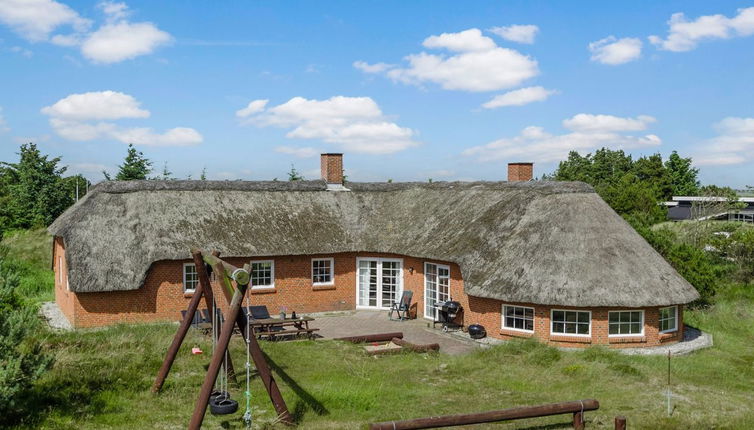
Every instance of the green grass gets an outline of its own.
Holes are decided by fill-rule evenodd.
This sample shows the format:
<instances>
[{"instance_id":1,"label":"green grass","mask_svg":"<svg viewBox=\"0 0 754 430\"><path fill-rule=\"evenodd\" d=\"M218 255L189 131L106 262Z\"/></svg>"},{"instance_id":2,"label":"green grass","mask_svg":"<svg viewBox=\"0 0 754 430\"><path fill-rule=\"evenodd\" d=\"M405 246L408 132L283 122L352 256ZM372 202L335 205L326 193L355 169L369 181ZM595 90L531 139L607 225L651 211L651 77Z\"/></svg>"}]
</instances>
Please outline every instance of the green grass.
<instances>
[{"instance_id":1,"label":"green grass","mask_svg":"<svg viewBox=\"0 0 754 430\"><path fill-rule=\"evenodd\" d=\"M6 232L0 244L0 257L4 258L6 266L20 275L21 281L18 292L26 303L37 306L41 302L54 300L54 275L51 269L52 237L43 229L24 231Z\"/></svg>"},{"instance_id":2,"label":"green grass","mask_svg":"<svg viewBox=\"0 0 754 430\"><path fill-rule=\"evenodd\" d=\"M367 422L487 410L588 398L598 398L602 408L586 414L587 428L612 428L613 416L626 415L631 428L655 429L720 428L741 429L754 428L754 413L751 406L754 383L754 285L734 284L719 292L713 307L685 312L686 323L714 334L715 347L672 359L673 416L667 418L665 401L667 358L626 356L602 347L567 353L532 341L513 342L456 358L441 354L406 354L376 357L367 356L358 346L329 341L263 343L286 401L302 429L346 429L362 427ZM208 363L211 342L193 330L181 350L161 395L152 395L149 390L177 326L173 324L143 324L65 333L45 333L45 345L57 355L54 367L39 381L29 402L33 414L19 428L67 429L186 428ZM2 242L7 261L22 271L21 293L30 305L52 299L53 276L49 264L51 242L44 230L8 234ZM274 423L274 411L256 374L252 379L252 406L256 428L286 428ZM493 428L569 428L569 415L499 424ZM206 416L205 428L244 429L241 412L225 417ZM239 338L230 346L237 369L242 369L245 355ZM242 401L243 386L230 388L235 399ZM206 355L190 355L191 346L201 346Z\"/></svg>"},{"instance_id":3,"label":"green grass","mask_svg":"<svg viewBox=\"0 0 754 430\"><path fill-rule=\"evenodd\" d=\"M406 354L376 357L367 356L358 346L331 341L263 342L262 347L270 358L284 397L303 429L359 428L366 422L478 411L596 397L601 403L600 410L586 414L589 428L611 428L614 415L626 415L631 428L754 428L754 414L751 407L754 378L754 294L751 287L740 286L721 293L715 307L686 313L687 322L715 335L715 347L672 359L673 416L666 417L666 357L625 356L602 347L567 353L532 341L512 342L456 358L440 354ZM57 353L56 365L39 383L33 405L38 413L21 427L58 429L151 428L184 428L188 421L209 359L210 341L193 330L181 350L161 396L152 395L149 389L177 326L171 324L123 325L99 330L49 334L47 345ZM252 379L252 406L256 428L276 428L273 408L256 374ZM568 428L569 415L500 424L499 428ZM207 413L205 428L243 428L240 411L233 415L218 418ZM239 339L234 339L231 353L239 370L246 358ZM242 400L243 387L230 387L235 399ZM190 355L191 346L201 346L206 355Z\"/></svg>"}]
</instances>

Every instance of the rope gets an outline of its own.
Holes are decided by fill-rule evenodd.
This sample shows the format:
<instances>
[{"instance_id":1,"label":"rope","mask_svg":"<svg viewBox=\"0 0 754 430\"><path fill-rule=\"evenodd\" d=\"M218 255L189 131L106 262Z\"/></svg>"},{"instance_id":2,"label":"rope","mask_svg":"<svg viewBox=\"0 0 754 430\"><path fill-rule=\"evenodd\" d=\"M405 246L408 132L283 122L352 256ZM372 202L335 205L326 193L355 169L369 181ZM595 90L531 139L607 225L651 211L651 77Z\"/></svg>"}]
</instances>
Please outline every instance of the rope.
<instances>
[{"instance_id":1,"label":"rope","mask_svg":"<svg viewBox=\"0 0 754 430\"><path fill-rule=\"evenodd\" d=\"M246 361L245 365L246 375L246 389L244 393L246 402L246 408L243 417L247 430L251 429L252 423L251 405L250 403L251 399L250 380L250 368L251 366L249 349L251 332L251 318L250 311L247 311L246 316L247 323L245 340L246 344ZM247 309L250 307L250 297L247 293L246 299Z\"/></svg>"},{"instance_id":2,"label":"rope","mask_svg":"<svg viewBox=\"0 0 754 430\"><path fill-rule=\"evenodd\" d=\"M584 422L584 405L582 400L580 400L581 407L580 420L581 424L585 423Z\"/></svg>"}]
</instances>

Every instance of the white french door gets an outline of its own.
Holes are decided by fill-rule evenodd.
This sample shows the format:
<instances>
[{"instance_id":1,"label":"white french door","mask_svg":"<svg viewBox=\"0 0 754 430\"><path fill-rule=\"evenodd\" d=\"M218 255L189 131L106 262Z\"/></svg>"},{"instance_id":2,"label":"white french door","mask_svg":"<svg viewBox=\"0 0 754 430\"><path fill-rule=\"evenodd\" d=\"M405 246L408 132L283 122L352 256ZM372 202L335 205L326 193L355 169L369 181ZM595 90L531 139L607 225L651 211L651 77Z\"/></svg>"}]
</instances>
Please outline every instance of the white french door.
<instances>
[{"instance_id":1,"label":"white french door","mask_svg":"<svg viewBox=\"0 0 754 430\"><path fill-rule=\"evenodd\" d=\"M394 301L398 301L403 290L402 273L402 260L398 259L370 258L357 258L357 306L361 307L386 309L390 307Z\"/></svg>"},{"instance_id":2,"label":"white french door","mask_svg":"<svg viewBox=\"0 0 754 430\"><path fill-rule=\"evenodd\" d=\"M450 300L450 273L449 266L430 263L425 263L424 280L424 308L425 318L436 320L437 316L437 310L435 306L436 302L442 302Z\"/></svg>"}]
</instances>

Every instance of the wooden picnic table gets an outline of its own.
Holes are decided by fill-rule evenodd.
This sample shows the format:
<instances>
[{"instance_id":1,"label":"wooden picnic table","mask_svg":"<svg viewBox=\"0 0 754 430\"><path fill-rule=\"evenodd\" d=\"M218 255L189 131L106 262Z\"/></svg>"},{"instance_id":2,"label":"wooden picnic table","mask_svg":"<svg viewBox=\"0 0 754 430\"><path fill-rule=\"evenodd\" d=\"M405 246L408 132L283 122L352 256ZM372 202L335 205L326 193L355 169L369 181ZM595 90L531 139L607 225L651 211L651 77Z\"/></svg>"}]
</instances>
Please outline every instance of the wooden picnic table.
<instances>
[{"instance_id":1,"label":"wooden picnic table","mask_svg":"<svg viewBox=\"0 0 754 430\"><path fill-rule=\"evenodd\" d=\"M311 337L315 331L320 330L317 328L309 328L309 322L315 319L311 317L305 316L296 318L277 318L251 319L249 323L254 334L259 337L268 336L271 340L280 335L299 335L303 334Z\"/></svg>"}]
</instances>

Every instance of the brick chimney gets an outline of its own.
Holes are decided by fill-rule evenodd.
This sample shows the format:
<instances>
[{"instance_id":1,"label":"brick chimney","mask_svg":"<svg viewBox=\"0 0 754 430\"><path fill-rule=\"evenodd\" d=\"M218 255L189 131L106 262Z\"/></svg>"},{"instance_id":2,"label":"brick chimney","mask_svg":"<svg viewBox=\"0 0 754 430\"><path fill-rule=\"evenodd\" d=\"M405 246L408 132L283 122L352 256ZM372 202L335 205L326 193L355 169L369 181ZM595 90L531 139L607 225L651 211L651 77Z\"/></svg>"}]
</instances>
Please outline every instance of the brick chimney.
<instances>
[{"instance_id":1,"label":"brick chimney","mask_svg":"<svg viewBox=\"0 0 754 430\"><path fill-rule=\"evenodd\" d=\"M325 153L321 155L321 178L328 184L337 184L341 185L343 182L343 160L342 162L343 154L341 153Z\"/></svg>"},{"instance_id":2,"label":"brick chimney","mask_svg":"<svg viewBox=\"0 0 754 430\"><path fill-rule=\"evenodd\" d=\"M515 162L508 164L508 182L521 181L529 181L533 179L533 162Z\"/></svg>"}]
</instances>

